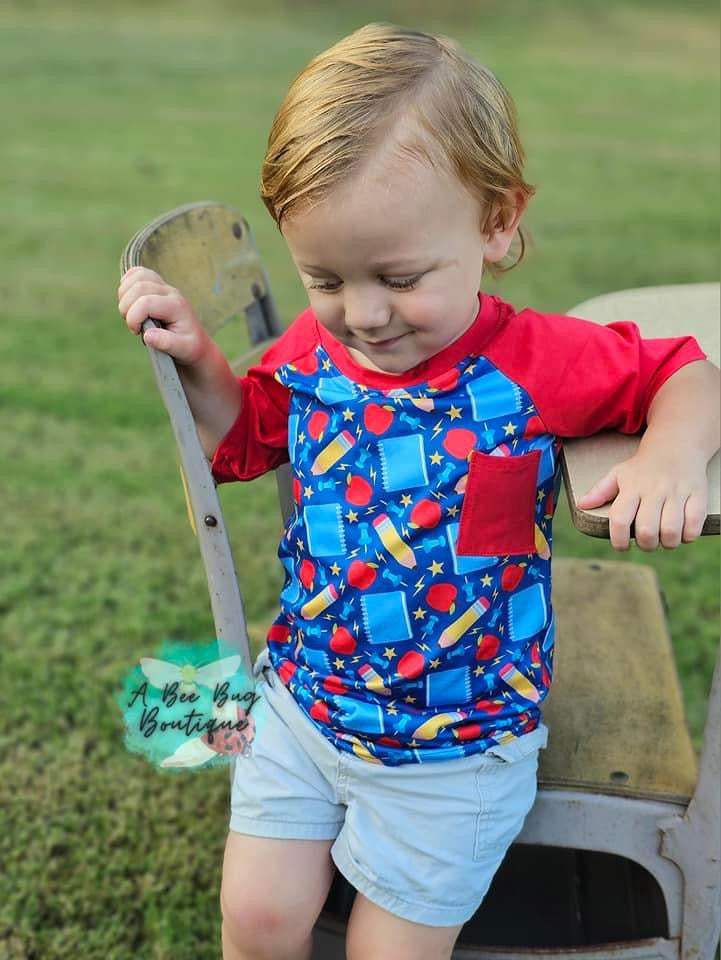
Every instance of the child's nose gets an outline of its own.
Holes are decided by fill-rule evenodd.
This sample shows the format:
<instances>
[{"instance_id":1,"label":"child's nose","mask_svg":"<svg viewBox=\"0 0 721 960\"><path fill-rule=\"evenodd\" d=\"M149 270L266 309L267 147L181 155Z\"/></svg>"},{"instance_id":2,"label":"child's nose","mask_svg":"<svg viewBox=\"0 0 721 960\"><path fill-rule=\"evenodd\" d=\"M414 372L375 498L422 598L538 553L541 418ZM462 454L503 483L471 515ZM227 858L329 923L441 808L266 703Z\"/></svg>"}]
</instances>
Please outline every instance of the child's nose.
<instances>
[{"instance_id":1,"label":"child's nose","mask_svg":"<svg viewBox=\"0 0 721 960\"><path fill-rule=\"evenodd\" d=\"M365 294L346 294L344 305L346 326L352 331L360 333L373 331L387 326L390 319L390 309L385 299L371 293Z\"/></svg>"}]
</instances>

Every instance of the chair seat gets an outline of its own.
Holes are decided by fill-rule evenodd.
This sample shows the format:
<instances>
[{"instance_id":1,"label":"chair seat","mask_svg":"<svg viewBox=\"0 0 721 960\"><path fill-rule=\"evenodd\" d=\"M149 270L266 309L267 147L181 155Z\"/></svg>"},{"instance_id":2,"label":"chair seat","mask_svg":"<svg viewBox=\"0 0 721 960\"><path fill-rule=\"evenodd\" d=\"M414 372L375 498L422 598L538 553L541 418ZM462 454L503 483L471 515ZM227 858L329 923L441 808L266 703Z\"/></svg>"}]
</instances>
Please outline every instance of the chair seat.
<instances>
[{"instance_id":1,"label":"chair seat","mask_svg":"<svg viewBox=\"0 0 721 960\"><path fill-rule=\"evenodd\" d=\"M553 685L544 707L544 719L550 730L548 748L541 752L539 778L540 786L687 802L693 791L697 779L696 759L685 722L682 696L655 571L647 566L626 563L560 558L554 560L553 603L556 616L556 643Z\"/></svg>"}]
</instances>

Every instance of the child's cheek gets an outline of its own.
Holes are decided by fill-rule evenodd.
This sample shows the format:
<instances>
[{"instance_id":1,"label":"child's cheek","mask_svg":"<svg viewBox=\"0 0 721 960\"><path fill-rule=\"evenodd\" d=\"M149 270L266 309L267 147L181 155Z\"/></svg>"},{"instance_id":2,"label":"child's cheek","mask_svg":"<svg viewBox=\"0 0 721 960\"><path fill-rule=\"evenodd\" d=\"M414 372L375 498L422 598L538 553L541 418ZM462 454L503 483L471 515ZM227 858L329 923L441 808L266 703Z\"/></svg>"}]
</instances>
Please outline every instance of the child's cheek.
<instances>
[{"instance_id":1,"label":"child's cheek","mask_svg":"<svg viewBox=\"0 0 721 960\"><path fill-rule=\"evenodd\" d=\"M331 298L326 296L321 296L310 297L310 305L319 323L333 334L337 336L342 333L344 327L343 320L343 311L335 304L328 302Z\"/></svg>"}]
</instances>

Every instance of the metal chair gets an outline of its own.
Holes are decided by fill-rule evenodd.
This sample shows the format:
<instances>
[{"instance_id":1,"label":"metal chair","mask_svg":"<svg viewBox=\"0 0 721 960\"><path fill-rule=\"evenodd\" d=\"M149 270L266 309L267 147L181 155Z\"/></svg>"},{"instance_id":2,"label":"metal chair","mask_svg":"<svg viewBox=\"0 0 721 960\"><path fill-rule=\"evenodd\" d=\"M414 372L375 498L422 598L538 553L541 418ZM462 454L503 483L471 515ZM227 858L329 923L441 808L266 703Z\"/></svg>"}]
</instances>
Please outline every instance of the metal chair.
<instances>
[{"instance_id":1,"label":"metal chair","mask_svg":"<svg viewBox=\"0 0 721 960\"><path fill-rule=\"evenodd\" d=\"M635 564L556 559L553 596L558 625L554 685L544 713L552 736L540 763L538 800L497 876L486 901L461 932L454 954L456 960L515 960L540 954L590 960L711 960L721 924L721 832L719 812L721 677L716 663L699 771L685 725L681 696L657 582L651 569ZM122 255L122 271L134 265L150 266L183 291L213 335L227 340L226 321L241 319L248 330L236 331L235 342L251 346L233 365L237 372L249 366L282 330L268 283L245 220L222 204L198 203L178 208L152 221L134 236ZM184 474L191 521L198 535L219 643L241 652L247 669L251 660L243 610L221 506L172 360L150 348L149 352L174 431ZM344 958L345 923L353 901L354 890L338 873L316 928L315 960ZM290 471L287 465L276 471L283 519L291 510ZM600 646L614 654L604 657L614 673L589 672L588 651Z\"/></svg>"}]
</instances>

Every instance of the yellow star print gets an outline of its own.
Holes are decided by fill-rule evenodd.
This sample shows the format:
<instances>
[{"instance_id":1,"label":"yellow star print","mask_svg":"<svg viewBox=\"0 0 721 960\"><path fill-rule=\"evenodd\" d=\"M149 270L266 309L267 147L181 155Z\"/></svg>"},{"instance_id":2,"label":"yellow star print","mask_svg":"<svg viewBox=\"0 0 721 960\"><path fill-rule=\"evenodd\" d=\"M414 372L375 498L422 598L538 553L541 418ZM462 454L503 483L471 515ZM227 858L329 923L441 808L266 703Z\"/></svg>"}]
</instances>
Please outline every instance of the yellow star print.
<instances>
[{"instance_id":1,"label":"yellow star print","mask_svg":"<svg viewBox=\"0 0 721 960\"><path fill-rule=\"evenodd\" d=\"M443 573L443 562L433 561L431 565L427 568L434 577L437 574Z\"/></svg>"},{"instance_id":2,"label":"yellow star print","mask_svg":"<svg viewBox=\"0 0 721 960\"><path fill-rule=\"evenodd\" d=\"M401 505L405 507L409 506L412 501L411 495L405 494L401 496Z\"/></svg>"},{"instance_id":3,"label":"yellow star print","mask_svg":"<svg viewBox=\"0 0 721 960\"><path fill-rule=\"evenodd\" d=\"M336 576L340 573L340 569L341 569L338 564L334 562L331 566L330 568L331 572L334 576Z\"/></svg>"},{"instance_id":4,"label":"yellow star print","mask_svg":"<svg viewBox=\"0 0 721 960\"><path fill-rule=\"evenodd\" d=\"M349 523L356 522L358 519L358 513L350 509L345 516Z\"/></svg>"},{"instance_id":5,"label":"yellow star print","mask_svg":"<svg viewBox=\"0 0 721 960\"><path fill-rule=\"evenodd\" d=\"M304 488L304 496L308 498L312 496L313 492L313 488L309 485Z\"/></svg>"},{"instance_id":6,"label":"yellow star print","mask_svg":"<svg viewBox=\"0 0 721 960\"><path fill-rule=\"evenodd\" d=\"M492 582L492 578L487 574L485 574L483 578L481 580L481 584L485 587L486 587L490 586Z\"/></svg>"},{"instance_id":7,"label":"yellow star print","mask_svg":"<svg viewBox=\"0 0 721 960\"><path fill-rule=\"evenodd\" d=\"M354 412L347 407L343 412L343 417L344 421L350 421L354 419Z\"/></svg>"},{"instance_id":8,"label":"yellow star print","mask_svg":"<svg viewBox=\"0 0 721 960\"><path fill-rule=\"evenodd\" d=\"M396 655L394 648L388 648L386 647L383 652L383 656L390 660L394 658Z\"/></svg>"},{"instance_id":9,"label":"yellow star print","mask_svg":"<svg viewBox=\"0 0 721 960\"><path fill-rule=\"evenodd\" d=\"M414 619L423 619L425 616L427 611L423 608L420 607L413 611L414 615Z\"/></svg>"},{"instance_id":10,"label":"yellow star print","mask_svg":"<svg viewBox=\"0 0 721 960\"><path fill-rule=\"evenodd\" d=\"M449 411L449 416L452 421L461 417L462 412L460 408L456 408L455 406L451 405Z\"/></svg>"},{"instance_id":11,"label":"yellow star print","mask_svg":"<svg viewBox=\"0 0 721 960\"><path fill-rule=\"evenodd\" d=\"M456 516L459 510L458 506L454 505L454 506L448 508L447 510L447 514L452 517Z\"/></svg>"},{"instance_id":12,"label":"yellow star print","mask_svg":"<svg viewBox=\"0 0 721 960\"><path fill-rule=\"evenodd\" d=\"M439 465L443 457L437 452L430 456L430 462L435 465Z\"/></svg>"},{"instance_id":13,"label":"yellow star print","mask_svg":"<svg viewBox=\"0 0 721 960\"><path fill-rule=\"evenodd\" d=\"M515 433L516 427L510 420L509 423L503 426L504 431L507 436L513 436Z\"/></svg>"}]
</instances>

